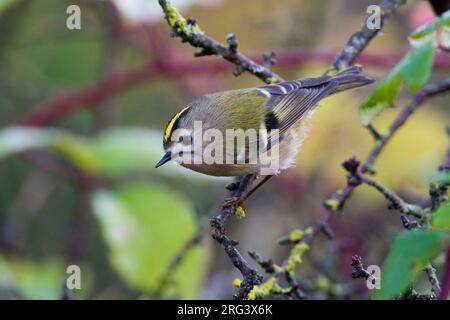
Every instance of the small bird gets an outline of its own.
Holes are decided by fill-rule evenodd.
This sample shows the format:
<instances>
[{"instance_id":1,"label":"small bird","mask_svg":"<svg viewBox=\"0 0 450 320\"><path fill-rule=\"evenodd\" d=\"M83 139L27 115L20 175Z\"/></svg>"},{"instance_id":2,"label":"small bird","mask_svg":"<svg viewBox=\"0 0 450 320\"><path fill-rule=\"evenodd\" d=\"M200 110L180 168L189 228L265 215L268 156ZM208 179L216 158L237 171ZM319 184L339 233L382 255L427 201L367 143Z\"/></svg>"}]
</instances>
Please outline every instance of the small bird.
<instances>
[{"instance_id":1,"label":"small bird","mask_svg":"<svg viewBox=\"0 0 450 320\"><path fill-rule=\"evenodd\" d=\"M259 151L269 154L276 148L279 161L276 171L269 174L275 174L293 165L309 127L308 123L319 102L323 99L333 94L372 83L374 79L362 74L362 67L352 66L332 76L326 75L314 78L307 78L270 85L266 85L254 88L233 90L209 94L203 96L192 102L171 118L166 127L163 139L163 146L165 153L161 160L156 164L156 168L171 160L175 161L185 167L201 173L213 176L239 176L262 172L263 163L261 159L249 157L249 145L255 141L259 147ZM269 134L260 134L253 138L237 141L233 138L233 148L215 149L216 155L222 152L224 157L234 160L217 163L202 161L202 153L213 140L202 141L202 135L198 135L196 123L201 123L201 131L214 130L215 134L220 133L225 137L228 130L252 130L265 132ZM186 153L190 156L195 157L199 156L200 161L181 161L186 158ZM192 148L197 139L200 139L199 148ZM175 135L176 130L183 131L181 135ZM277 139L272 139L276 136L271 132L277 132Z\"/></svg>"}]
</instances>

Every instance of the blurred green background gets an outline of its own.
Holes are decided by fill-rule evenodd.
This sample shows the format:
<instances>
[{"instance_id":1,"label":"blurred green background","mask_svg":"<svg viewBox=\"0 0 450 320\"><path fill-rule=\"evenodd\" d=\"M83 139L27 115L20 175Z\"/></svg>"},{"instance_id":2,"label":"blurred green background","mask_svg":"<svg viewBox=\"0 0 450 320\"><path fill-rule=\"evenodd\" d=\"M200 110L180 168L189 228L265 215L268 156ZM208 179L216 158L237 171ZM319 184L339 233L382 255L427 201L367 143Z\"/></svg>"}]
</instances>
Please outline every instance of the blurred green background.
<instances>
[{"instance_id":1,"label":"blurred green background","mask_svg":"<svg viewBox=\"0 0 450 320\"><path fill-rule=\"evenodd\" d=\"M0 0L0 298L60 299L69 264L81 267L81 290L72 291L75 298L97 299L176 298L230 298L234 290L231 281L239 275L218 245L210 241L208 219L224 195L224 186L230 179L215 179L191 172L171 164L157 170L153 167L162 154L162 130L173 114L197 96L214 91L255 86L262 82L248 73L237 78L232 75L233 67L215 57L193 58L193 48L172 38L156 0L116 1ZM295 228L306 228L320 214L323 201L345 182L345 174L339 163L353 155L363 158L372 147L372 139L360 124L358 106L373 88L363 88L326 99L315 115L311 131L295 166L266 185L247 203L247 218L230 222L228 229L231 239L238 239L242 253L253 250L278 262L287 255L288 249L277 246L277 240ZM287 79L320 75L331 61L332 54L343 47L351 33L359 27L370 1L256 0L220 0L208 1L180 0L174 2L185 16L192 16L211 37L223 41L229 32L236 33L242 53L256 54L261 59L263 51L272 50L280 54L310 53L307 58L280 61L273 69ZM366 298L370 293L351 279L350 256L358 252L370 264L382 265L394 237L402 228L398 214L386 210L386 203L380 194L363 186L351 198L344 213L331 219L335 241L318 238L298 274L319 289L312 298ZM447 143L444 127L449 123L448 98L441 97L422 107L387 147L377 163L378 180L413 202L427 194L429 181L443 157ZM402 7L364 53L390 58L384 63L366 63L366 73L381 79L400 58L399 53L408 49L407 35L432 14L426 2L418 1ZM204 236L167 278L167 268L185 243L206 227ZM81 30L68 30L66 7L75 3L81 7ZM376 119L376 126L389 125L397 110L390 109ZM433 72L433 79L440 79L449 73L444 67ZM405 93L400 105L408 101Z\"/></svg>"}]
</instances>

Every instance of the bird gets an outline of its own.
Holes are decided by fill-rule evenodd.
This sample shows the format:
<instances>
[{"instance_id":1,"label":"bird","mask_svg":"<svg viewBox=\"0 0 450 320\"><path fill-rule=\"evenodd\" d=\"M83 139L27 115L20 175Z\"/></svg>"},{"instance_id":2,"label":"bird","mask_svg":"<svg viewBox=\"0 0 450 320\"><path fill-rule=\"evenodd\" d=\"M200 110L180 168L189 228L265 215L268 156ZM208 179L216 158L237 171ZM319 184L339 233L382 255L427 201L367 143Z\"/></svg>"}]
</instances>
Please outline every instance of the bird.
<instances>
[{"instance_id":1,"label":"bird","mask_svg":"<svg viewBox=\"0 0 450 320\"><path fill-rule=\"evenodd\" d=\"M294 164L303 141L307 135L311 118L321 100L333 94L370 84L375 80L363 73L361 66L351 66L333 75L325 74L318 77L306 78L245 89L239 89L207 94L193 101L174 115L169 121L164 130L163 143L164 155L155 167L157 168L172 160L184 167L211 176L241 176L250 174L271 175L278 174ZM239 140L238 135L226 139L228 132L257 132L257 135L249 135ZM276 165L268 169L267 156L272 160L277 161ZM251 148L255 144L257 151L250 154ZM204 139L207 133L215 138ZM215 161L218 156L222 156L222 161ZM207 153L212 160L205 157ZM210 146L215 142L214 148Z\"/></svg>"}]
</instances>

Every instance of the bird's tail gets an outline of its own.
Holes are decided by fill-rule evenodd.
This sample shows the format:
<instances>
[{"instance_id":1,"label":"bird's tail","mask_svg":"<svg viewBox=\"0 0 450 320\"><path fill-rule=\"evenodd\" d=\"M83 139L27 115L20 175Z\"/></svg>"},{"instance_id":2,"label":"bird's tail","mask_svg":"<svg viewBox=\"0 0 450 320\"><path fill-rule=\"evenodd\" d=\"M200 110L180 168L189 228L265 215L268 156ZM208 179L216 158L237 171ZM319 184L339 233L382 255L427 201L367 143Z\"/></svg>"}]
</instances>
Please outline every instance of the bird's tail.
<instances>
[{"instance_id":1,"label":"bird's tail","mask_svg":"<svg viewBox=\"0 0 450 320\"><path fill-rule=\"evenodd\" d=\"M357 66L352 66L333 76L332 77L332 81L337 83L337 87L332 94L344 91L350 89L366 85L374 82L375 80L372 78L367 76L362 73L362 68Z\"/></svg>"}]
</instances>

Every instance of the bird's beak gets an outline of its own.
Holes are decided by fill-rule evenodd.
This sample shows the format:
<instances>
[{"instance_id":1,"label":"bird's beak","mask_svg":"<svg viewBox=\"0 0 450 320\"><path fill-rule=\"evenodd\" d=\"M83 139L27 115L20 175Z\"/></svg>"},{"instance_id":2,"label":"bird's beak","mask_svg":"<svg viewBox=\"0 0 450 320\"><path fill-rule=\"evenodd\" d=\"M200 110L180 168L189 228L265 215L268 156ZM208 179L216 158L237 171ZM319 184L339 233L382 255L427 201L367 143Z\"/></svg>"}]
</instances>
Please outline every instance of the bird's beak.
<instances>
[{"instance_id":1,"label":"bird's beak","mask_svg":"<svg viewBox=\"0 0 450 320\"><path fill-rule=\"evenodd\" d=\"M156 164L155 168L157 168L161 166L167 162L171 160L171 152L168 152L164 154L164 155L158 163Z\"/></svg>"}]
</instances>

